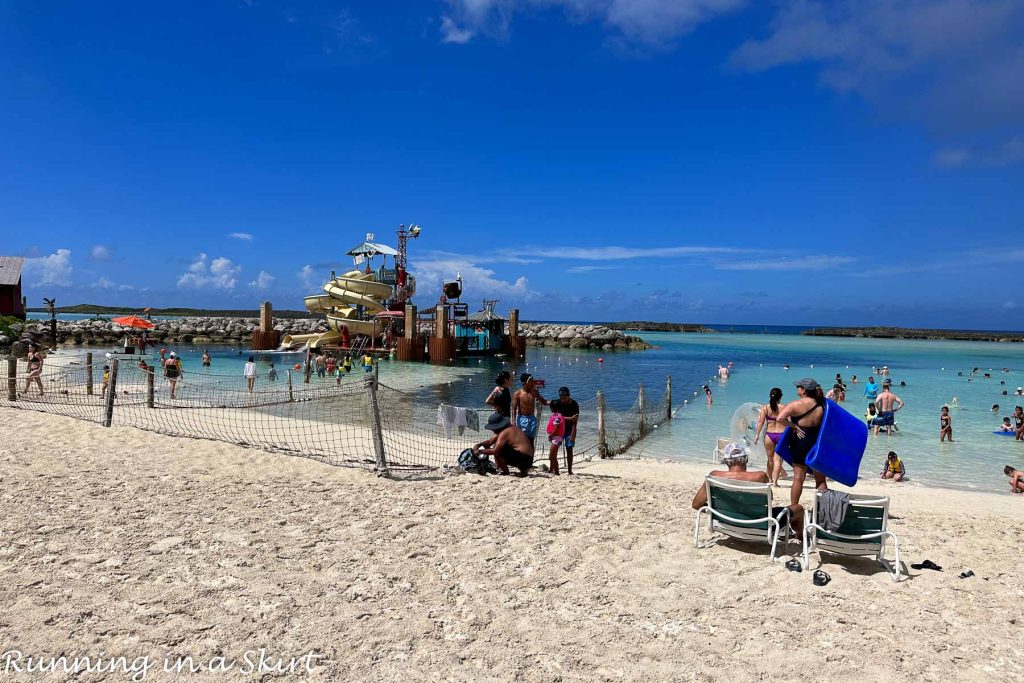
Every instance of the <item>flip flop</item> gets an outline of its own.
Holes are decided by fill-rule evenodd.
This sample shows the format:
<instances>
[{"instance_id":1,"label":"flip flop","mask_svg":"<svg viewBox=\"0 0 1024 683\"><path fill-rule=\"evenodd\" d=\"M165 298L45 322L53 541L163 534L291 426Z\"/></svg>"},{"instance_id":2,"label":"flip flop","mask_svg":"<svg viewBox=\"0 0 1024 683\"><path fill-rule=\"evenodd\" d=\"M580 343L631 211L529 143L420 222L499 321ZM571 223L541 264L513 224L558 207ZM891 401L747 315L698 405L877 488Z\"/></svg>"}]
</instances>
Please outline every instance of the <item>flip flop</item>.
<instances>
[{"instance_id":1,"label":"flip flop","mask_svg":"<svg viewBox=\"0 0 1024 683\"><path fill-rule=\"evenodd\" d=\"M831 579L830 575L820 569L816 570L812 576L813 583L817 586L824 586L829 583Z\"/></svg>"},{"instance_id":2,"label":"flip flop","mask_svg":"<svg viewBox=\"0 0 1024 683\"><path fill-rule=\"evenodd\" d=\"M914 569L927 569L937 571L942 571L942 567L927 559L923 562L918 564L913 564L910 566Z\"/></svg>"},{"instance_id":3,"label":"flip flop","mask_svg":"<svg viewBox=\"0 0 1024 683\"><path fill-rule=\"evenodd\" d=\"M785 565L788 570L794 572L802 572L803 569L800 561L796 559L792 559L787 561Z\"/></svg>"}]
</instances>

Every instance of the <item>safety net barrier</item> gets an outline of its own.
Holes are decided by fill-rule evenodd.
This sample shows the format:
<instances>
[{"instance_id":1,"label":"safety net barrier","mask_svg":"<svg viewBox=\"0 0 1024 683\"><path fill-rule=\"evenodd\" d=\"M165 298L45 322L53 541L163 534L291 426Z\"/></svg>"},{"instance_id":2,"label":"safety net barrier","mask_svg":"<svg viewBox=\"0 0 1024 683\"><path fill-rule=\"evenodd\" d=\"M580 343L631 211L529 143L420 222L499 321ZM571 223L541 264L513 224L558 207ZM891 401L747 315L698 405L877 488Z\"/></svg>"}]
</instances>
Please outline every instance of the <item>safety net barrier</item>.
<instances>
[{"instance_id":1,"label":"safety net barrier","mask_svg":"<svg viewBox=\"0 0 1024 683\"><path fill-rule=\"evenodd\" d=\"M79 357L63 358L61 363L44 362L41 370L31 370L25 361L8 360L5 389L0 395L0 406L34 410L114 426L134 427L173 436L213 440L316 459L329 464L382 470L433 469L456 465L459 453L493 436L485 429L490 410L468 410L476 415L457 427L438 418L441 406L368 377L362 381L351 378L303 383L302 374L284 370L274 381L263 375L251 386L243 376L188 373L176 378L166 378L161 368L119 358L98 363ZM576 458L630 456L630 447L671 416L671 380L659 401L650 401L641 385L633 406L624 410L607 406L602 394L578 402L580 410L574 452ZM538 429L535 463L546 461L549 445L544 430L546 409L538 404Z\"/></svg>"}]
</instances>

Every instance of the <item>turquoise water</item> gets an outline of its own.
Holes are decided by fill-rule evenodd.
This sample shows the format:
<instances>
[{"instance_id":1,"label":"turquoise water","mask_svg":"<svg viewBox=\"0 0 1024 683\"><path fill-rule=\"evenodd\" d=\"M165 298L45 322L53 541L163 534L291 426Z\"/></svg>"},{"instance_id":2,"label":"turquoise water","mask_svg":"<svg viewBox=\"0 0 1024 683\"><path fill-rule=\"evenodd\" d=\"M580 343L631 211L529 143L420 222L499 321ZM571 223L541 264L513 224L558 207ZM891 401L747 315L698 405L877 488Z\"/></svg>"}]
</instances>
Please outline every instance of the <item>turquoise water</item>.
<instances>
[{"instance_id":1,"label":"turquoise water","mask_svg":"<svg viewBox=\"0 0 1024 683\"><path fill-rule=\"evenodd\" d=\"M969 342L829 338L792 335L645 333L641 336L660 347L651 351L606 353L536 348L528 349L528 363L515 366L496 359L465 360L450 368L383 360L380 369L381 382L418 394L426 404L445 402L468 406L480 406L499 368L517 373L527 370L547 381L543 393L552 398L560 385L568 385L578 400L590 399L599 388L605 392L610 407L626 410L636 398L638 383L645 383L652 406L661 399L667 374L673 376L676 418L635 446L643 455L709 463L717 435L728 436L733 410L747 402L766 402L771 386L782 387L785 401L795 398L794 381L809 375L828 388L840 372L849 386L845 407L859 417L864 411L863 384L875 366L889 365L895 391L907 404L898 414L899 434L870 436L861 471L862 476L875 477L888 450L895 450L905 462L911 482L955 488L997 491L1008 489L1001 471L1005 463L1024 468L1024 443L991 434L1024 398L1013 395L1017 386L1024 385L1024 345ZM173 347L181 354L186 371L240 376L249 351L210 346L214 366L200 368L201 348ZM938 413L943 404L951 402L956 396L961 407L952 411L955 443L938 443ZM272 357L280 371L293 365L299 356L257 356L263 375ZM729 381L712 380L719 363L735 363ZM703 394L694 395L705 382L713 386L714 406L706 407ZM997 415L989 410L995 402L1002 407ZM972 378L968 375L975 366L982 372ZM862 383L849 384L855 374Z\"/></svg>"}]
</instances>

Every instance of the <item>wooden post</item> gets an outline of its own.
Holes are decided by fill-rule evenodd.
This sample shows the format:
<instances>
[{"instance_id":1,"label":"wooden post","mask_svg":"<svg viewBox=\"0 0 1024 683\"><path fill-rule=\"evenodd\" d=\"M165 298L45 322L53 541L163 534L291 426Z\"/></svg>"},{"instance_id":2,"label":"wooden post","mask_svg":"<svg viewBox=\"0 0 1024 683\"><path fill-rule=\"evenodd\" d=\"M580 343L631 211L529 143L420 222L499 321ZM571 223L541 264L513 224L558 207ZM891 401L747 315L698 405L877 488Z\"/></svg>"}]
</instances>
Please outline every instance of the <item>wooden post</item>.
<instances>
[{"instance_id":1,"label":"wooden post","mask_svg":"<svg viewBox=\"0 0 1024 683\"><path fill-rule=\"evenodd\" d=\"M91 396L94 392L93 385L93 352L86 352L86 389L87 395Z\"/></svg>"},{"instance_id":2,"label":"wooden post","mask_svg":"<svg viewBox=\"0 0 1024 683\"><path fill-rule=\"evenodd\" d=\"M598 451L601 458L603 459L608 457L608 450L606 438L606 431L605 398L603 392L597 391L597 418L598 440Z\"/></svg>"},{"instance_id":3,"label":"wooden post","mask_svg":"<svg viewBox=\"0 0 1024 683\"><path fill-rule=\"evenodd\" d=\"M103 425L105 427L110 427L112 423L113 410L116 392L116 385L119 361L116 357L112 359L110 366L110 374L109 381L105 398L105 403Z\"/></svg>"},{"instance_id":4,"label":"wooden post","mask_svg":"<svg viewBox=\"0 0 1024 683\"><path fill-rule=\"evenodd\" d=\"M411 339L415 338L417 331L417 310L416 306L406 303L404 311L404 338Z\"/></svg>"},{"instance_id":5,"label":"wooden post","mask_svg":"<svg viewBox=\"0 0 1024 683\"><path fill-rule=\"evenodd\" d=\"M448 337L448 325L447 306L440 304L436 306L435 321L435 337L440 338L444 338Z\"/></svg>"},{"instance_id":6,"label":"wooden post","mask_svg":"<svg viewBox=\"0 0 1024 683\"><path fill-rule=\"evenodd\" d=\"M289 369L287 373L288 399L290 403L294 401L293 393L292 371Z\"/></svg>"},{"instance_id":7,"label":"wooden post","mask_svg":"<svg viewBox=\"0 0 1024 683\"><path fill-rule=\"evenodd\" d=\"M312 353L311 349L307 348L306 364L304 374L304 383L309 385L312 369Z\"/></svg>"},{"instance_id":8,"label":"wooden post","mask_svg":"<svg viewBox=\"0 0 1024 683\"><path fill-rule=\"evenodd\" d=\"M146 377L146 385L147 407L151 408L155 408L155 372L151 367L144 370Z\"/></svg>"},{"instance_id":9,"label":"wooden post","mask_svg":"<svg viewBox=\"0 0 1024 683\"><path fill-rule=\"evenodd\" d=\"M646 399L644 385L640 383L639 387L638 402L639 421L638 428L638 434L641 438L645 432L645 422L644 415Z\"/></svg>"},{"instance_id":10,"label":"wooden post","mask_svg":"<svg viewBox=\"0 0 1024 683\"><path fill-rule=\"evenodd\" d=\"M665 420L667 421L672 419L672 376L668 374L666 384L666 407Z\"/></svg>"},{"instance_id":11,"label":"wooden post","mask_svg":"<svg viewBox=\"0 0 1024 683\"><path fill-rule=\"evenodd\" d=\"M387 476L388 470L384 447L380 414L377 391L378 386L375 378L368 377L364 380L367 388L370 407L371 428L376 462L375 470L379 476Z\"/></svg>"},{"instance_id":12,"label":"wooden post","mask_svg":"<svg viewBox=\"0 0 1024 683\"><path fill-rule=\"evenodd\" d=\"M380 357L374 358L373 367L374 381L379 383L379 377Z\"/></svg>"},{"instance_id":13,"label":"wooden post","mask_svg":"<svg viewBox=\"0 0 1024 683\"><path fill-rule=\"evenodd\" d=\"M8 358L8 401L17 401L17 358L13 356Z\"/></svg>"}]
</instances>

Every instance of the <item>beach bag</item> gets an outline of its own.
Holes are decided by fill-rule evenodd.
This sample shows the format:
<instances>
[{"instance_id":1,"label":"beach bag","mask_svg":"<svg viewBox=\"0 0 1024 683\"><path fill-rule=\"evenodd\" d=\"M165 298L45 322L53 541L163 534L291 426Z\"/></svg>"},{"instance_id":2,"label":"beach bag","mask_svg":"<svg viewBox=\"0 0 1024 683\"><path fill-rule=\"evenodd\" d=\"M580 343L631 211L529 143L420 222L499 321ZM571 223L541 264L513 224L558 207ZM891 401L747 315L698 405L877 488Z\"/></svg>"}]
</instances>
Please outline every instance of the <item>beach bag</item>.
<instances>
[{"instance_id":1,"label":"beach bag","mask_svg":"<svg viewBox=\"0 0 1024 683\"><path fill-rule=\"evenodd\" d=\"M496 473L497 471L487 455L483 455L479 456L475 455L473 449L466 448L458 455L458 466L465 472L485 476L489 473Z\"/></svg>"},{"instance_id":2,"label":"beach bag","mask_svg":"<svg viewBox=\"0 0 1024 683\"><path fill-rule=\"evenodd\" d=\"M558 413L553 413L550 417L546 428L546 432L549 437L560 437L564 436L565 425L564 420L564 416Z\"/></svg>"}]
</instances>

